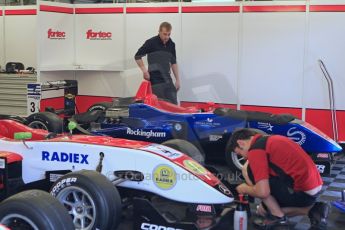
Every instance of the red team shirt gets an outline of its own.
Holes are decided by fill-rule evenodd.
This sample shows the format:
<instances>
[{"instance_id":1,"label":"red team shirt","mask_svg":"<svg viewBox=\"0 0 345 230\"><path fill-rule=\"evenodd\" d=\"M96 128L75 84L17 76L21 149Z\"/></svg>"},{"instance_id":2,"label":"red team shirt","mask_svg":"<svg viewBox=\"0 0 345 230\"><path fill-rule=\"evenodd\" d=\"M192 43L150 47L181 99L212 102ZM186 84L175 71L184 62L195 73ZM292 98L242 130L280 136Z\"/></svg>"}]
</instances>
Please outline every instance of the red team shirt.
<instances>
[{"instance_id":1,"label":"red team shirt","mask_svg":"<svg viewBox=\"0 0 345 230\"><path fill-rule=\"evenodd\" d=\"M321 177L314 163L311 158L298 144L286 137L277 135L273 135L268 138L265 150L261 149L253 149L248 152L248 158L249 164L255 179L255 183L263 179L268 179L270 175L276 176L276 174L273 170L269 168L268 163L267 154L268 154L271 162L282 169L287 174L291 176L294 181L294 191L307 191L315 188L323 184ZM255 135L250 145L252 145L261 135Z\"/></svg>"}]
</instances>

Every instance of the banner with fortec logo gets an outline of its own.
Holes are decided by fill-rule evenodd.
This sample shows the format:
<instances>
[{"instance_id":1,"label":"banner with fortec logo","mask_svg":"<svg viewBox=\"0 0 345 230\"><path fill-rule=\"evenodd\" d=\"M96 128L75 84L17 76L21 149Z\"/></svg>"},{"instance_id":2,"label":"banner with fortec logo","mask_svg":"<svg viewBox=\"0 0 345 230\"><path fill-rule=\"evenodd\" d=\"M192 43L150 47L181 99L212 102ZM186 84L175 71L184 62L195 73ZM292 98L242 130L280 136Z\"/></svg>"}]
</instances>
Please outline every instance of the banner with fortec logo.
<instances>
[{"instance_id":1,"label":"banner with fortec logo","mask_svg":"<svg viewBox=\"0 0 345 230\"><path fill-rule=\"evenodd\" d=\"M41 70L54 69L61 68L65 69L72 68L74 63L74 36L73 19L74 15L71 13L60 11L62 12L54 12L60 9L67 10L73 10L73 5L69 4L59 4L62 6L59 8L45 9L40 8L38 30L40 47L45 47L40 49L39 48L40 56L40 66Z\"/></svg>"},{"instance_id":2,"label":"banner with fortec logo","mask_svg":"<svg viewBox=\"0 0 345 230\"><path fill-rule=\"evenodd\" d=\"M52 29L53 28L49 28L47 32L47 35L48 39L55 39L62 40L66 39L66 32Z\"/></svg>"},{"instance_id":3,"label":"banner with fortec logo","mask_svg":"<svg viewBox=\"0 0 345 230\"><path fill-rule=\"evenodd\" d=\"M88 31L87 29L86 35L86 39L91 40L112 40L112 33L110 32L106 32L100 31L96 32L91 29L89 29Z\"/></svg>"},{"instance_id":4,"label":"banner with fortec logo","mask_svg":"<svg viewBox=\"0 0 345 230\"><path fill-rule=\"evenodd\" d=\"M97 11L97 8L88 9L88 12L79 13L81 8L76 8L75 20L76 24L75 28L76 44L76 63L80 64L84 68L108 70L112 70L116 71L124 69L124 24L124 16L120 13L102 14Z\"/></svg>"}]
</instances>

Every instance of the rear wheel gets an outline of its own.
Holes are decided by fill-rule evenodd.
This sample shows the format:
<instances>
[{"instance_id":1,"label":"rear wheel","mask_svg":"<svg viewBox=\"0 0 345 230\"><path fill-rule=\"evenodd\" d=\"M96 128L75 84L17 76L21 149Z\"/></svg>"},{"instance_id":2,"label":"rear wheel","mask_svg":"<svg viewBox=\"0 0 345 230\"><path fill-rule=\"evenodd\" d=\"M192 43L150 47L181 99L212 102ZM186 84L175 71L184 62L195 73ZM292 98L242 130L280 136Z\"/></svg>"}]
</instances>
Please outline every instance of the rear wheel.
<instances>
[{"instance_id":1,"label":"rear wheel","mask_svg":"<svg viewBox=\"0 0 345 230\"><path fill-rule=\"evenodd\" d=\"M226 146L225 159L227 164L233 172L239 171L240 173L242 169L247 160L247 159L235 153L230 150L230 146L229 140ZM263 131L258 129L250 129L252 130L259 134L266 135L268 134Z\"/></svg>"},{"instance_id":2,"label":"rear wheel","mask_svg":"<svg viewBox=\"0 0 345 230\"><path fill-rule=\"evenodd\" d=\"M64 207L54 198L49 193L39 190L29 190L17 194L7 199L0 204L0 223L11 229L30 229L38 230L42 229L49 230L60 229L73 230L74 226L71 218Z\"/></svg>"},{"instance_id":3,"label":"rear wheel","mask_svg":"<svg viewBox=\"0 0 345 230\"><path fill-rule=\"evenodd\" d=\"M172 139L174 140L169 140L161 144L170 147L179 151L187 155L196 161L201 164L204 164L205 158L205 157L199 150L196 146L189 142L181 139Z\"/></svg>"},{"instance_id":4,"label":"rear wheel","mask_svg":"<svg viewBox=\"0 0 345 230\"><path fill-rule=\"evenodd\" d=\"M46 130L50 132L59 133L61 133L63 129L63 120L57 115L53 113L49 112L41 112L30 115L28 118L27 116L27 121L26 125L32 128L37 129L42 129Z\"/></svg>"}]
</instances>

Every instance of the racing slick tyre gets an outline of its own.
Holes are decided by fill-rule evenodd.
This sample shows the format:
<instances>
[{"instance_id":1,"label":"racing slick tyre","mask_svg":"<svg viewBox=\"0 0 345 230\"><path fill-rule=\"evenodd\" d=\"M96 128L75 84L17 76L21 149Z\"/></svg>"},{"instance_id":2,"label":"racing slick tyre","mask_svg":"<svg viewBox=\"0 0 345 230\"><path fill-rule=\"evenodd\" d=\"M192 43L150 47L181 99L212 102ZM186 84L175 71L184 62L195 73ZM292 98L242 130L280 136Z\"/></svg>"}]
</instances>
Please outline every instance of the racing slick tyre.
<instances>
[{"instance_id":1,"label":"racing slick tyre","mask_svg":"<svg viewBox=\"0 0 345 230\"><path fill-rule=\"evenodd\" d=\"M27 121L26 125L32 128L37 129L42 129L55 133L62 133L63 129L63 120L57 115L53 113L49 112L41 112L30 115L28 118L27 116Z\"/></svg>"},{"instance_id":2,"label":"racing slick tyre","mask_svg":"<svg viewBox=\"0 0 345 230\"><path fill-rule=\"evenodd\" d=\"M202 154L196 146L189 142L181 139L174 139L163 142L162 145L170 147L179 151L187 155L196 161L201 164L204 164L205 160L205 155Z\"/></svg>"},{"instance_id":3,"label":"racing slick tyre","mask_svg":"<svg viewBox=\"0 0 345 230\"><path fill-rule=\"evenodd\" d=\"M39 190L28 190L10 197L0 204L0 224L4 225L10 229L14 229L53 230L57 229L74 230L74 226L71 217L57 199L53 198L49 193Z\"/></svg>"},{"instance_id":4,"label":"racing slick tyre","mask_svg":"<svg viewBox=\"0 0 345 230\"><path fill-rule=\"evenodd\" d=\"M231 171L235 173L236 171L241 172L242 168L245 163L247 159L239 155L234 152L230 151L230 139L227 143L225 153L225 159L227 164L231 170ZM268 134L263 131L258 129L250 129L252 130L259 134L266 135Z\"/></svg>"},{"instance_id":5,"label":"racing slick tyre","mask_svg":"<svg viewBox=\"0 0 345 230\"><path fill-rule=\"evenodd\" d=\"M68 173L57 180L51 188L50 193L62 203L68 211L72 218L76 229L81 230L101 229L104 230L116 229L120 221L121 213L121 198L115 186L103 175L97 172L88 170L84 170L76 172Z\"/></svg>"},{"instance_id":6,"label":"racing slick tyre","mask_svg":"<svg viewBox=\"0 0 345 230\"><path fill-rule=\"evenodd\" d=\"M112 106L112 102L100 102L102 103L97 103L88 108L89 109L87 111L91 112L89 111L99 110L104 111L111 107Z\"/></svg>"}]
</instances>

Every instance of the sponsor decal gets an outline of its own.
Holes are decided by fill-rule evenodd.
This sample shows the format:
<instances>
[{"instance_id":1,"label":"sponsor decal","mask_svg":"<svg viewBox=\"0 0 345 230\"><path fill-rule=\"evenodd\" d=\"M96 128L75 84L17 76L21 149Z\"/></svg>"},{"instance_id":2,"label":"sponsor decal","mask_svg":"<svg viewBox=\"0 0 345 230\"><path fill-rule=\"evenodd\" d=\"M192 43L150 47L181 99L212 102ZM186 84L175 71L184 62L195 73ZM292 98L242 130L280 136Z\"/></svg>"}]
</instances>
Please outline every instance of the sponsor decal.
<instances>
[{"instance_id":1,"label":"sponsor decal","mask_svg":"<svg viewBox=\"0 0 345 230\"><path fill-rule=\"evenodd\" d=\"M86 35L86 39L91 40L112 40L112 33L110 32L105 32L101 31L95 32L91 30L93 29L89 29L88 31L87 29Z\"/></svg>"},{"instance_id":2,"label":"sponsor decal","mask_svg":"<svg viewBox=\"0 0 345 230\"><path fill-rule=\"evenodd\" d=\"M182 229L175 228L171 227L168 227L160 225L158 225L147 223L142 223L141 226L141 230L184 230Z\"/></svg>"},{"instance_id":3,"label":"sponsor decal","mask_svg":"<svg viewBox=\"0 0 345 230\"><path fill-rule=\"evenodd\" d=\"M197 205L196 211L199 212L203 212L212 213L212 206L208 205Z\"/></svg>"},{"instance_id":4,"label":"sponsor decal","mask_svg":"<svg viewBox=\"0 0 345 230\"><path fill-rule=\"evenodd\" d=\"M87 159L89 155L76 153L55 152L53 152L51 153L47 151L42 151L42 161L48 161L65 162L83 164L89 164L88 159Z\"/></svg>"},{"instance_id":5,"label":"sponsor decal","mask_svg":"<svg viewBox=\"0 0 345 230\"><path fill-rule=\"evenodd\" d=\"M177 122L174 126L175 130L179 131L182 130L182 125L178 123Z\"/></svg>"},{"instance_id":6,"label":"sponsor decal","mask_svg":"<svg viewBox=\"0 0 345 230\"><path fill-rule=\"evenodd\" d=\"M290 139L294 141L300 145L303 145L305 143L306 139L306 135L302 131L296 130L297 128L295 127L290 128L287 132L287 135Z\"/></svg>"},{"instance_id":7,"label":"sponsor decal","mask_svg":"<svg viewBox=\"0 0 345 230\"><path fill-rule=\"evenodd\" d=\"M226 195L231 195L231 193L229 189L222 184L218 184L220 185L218 187L221 192Z\"/></svg>"},{"instance_id":8,"label":"sponsor decal","mask_svg":"<svg viewBox=\"0 0 345 230\"><path fill-rule=\"evenodd\" d=\"M321 158L328 159L329 158L329 154L327 153L318 153L317 156L317 158Z\"/></svg>"},{"instance_id":9,"label":"sponsor decal","mask_svg":"<svg viewBox=\"0 0 345 230\"><path fill-rule=\"evenodd\" d=\"M210 135L209 137L209 141L217 141L222 138L222 135Z\"/></svg>"},{"instance_id":10,"label":"sponsor decal","mask_svg":"<svg viewBox=\"0 0 345 230\"><path fill-rule=\"evenodd\" d=\"M169 190L173 188L175 186L176 182L176 173L173 168L167 165L158 165L153 171L153 180L155 185L159 188L165 190Z\"/></svg>"},{"instance_id":11,"label":"sponsor decal","mask_svg":"<svg viewBox=\"0 0 345 230\"><path fill-rule=\"evenodd\" d=\"M141 129L132 130L131 128L127 128L127 133L128 135L143 136L147 138L156 137L160 138L165 137L166 137L166 133L164 132L155 132L151 130L149 131L144 131Z\"/></svg>"},{"instance_id":12,"label":"sponsor decal","mask_svg":"<svg viewBox=\"0 0 345 230\"><path fill-rule=\"evenodd\" d=\"M66 178L62 180L55 185L54 186L53 188L52 188L50 193L54 196L56 196L56 192L57 194L61 189L71 185L71 183L73 183L77 182L77 178L75 177L68 177L70 178Z\"/></svg>"},{"instance_id":13,"label":"sponsor decal","mask_svg":"<svg viewBox=\"0 0 345 230\"><path fill-rule=\"evenodd\" d=\"M326 166L324 165L316 165L317 169L321 175L323 172L324 174Z\"/></svg>"},{"instance_id":14,"label":"sponsor decal","mask_svg":"<svg viewBox=\"0 0 345 230\"><path fill-rule=\"evenodd\" d=\"M196 121L195 124L200 125L216 126L218 126L222 125L218 122L214 122L214 119L210 118L206 118L206 120L200 121Z\"/></svg>"},{"instance_id":15,"label":"sponsor decal","mask_svg":"<svg viewBox=\"0 0 345 230\"><path fill-rule=\"evenodd\" d=\"M53 174L53 173L49 175L49 181L52 182L56 182L59 178L63 176L62 174Z\"/></svg>"},{"instance_id":16,"label":"sponsor decal","mask_svg":"<svg viewBox=\"0 0 345 230\"><path fill-rule=\"evenodd\" d=\"M258 128L260 129L264 129L268 131L272 131L272 130L274 126L273 127L270 123L264 122L258 122Z\"/></svg>"},{"instance_id":17,"label":"sponsor decal","mask_svg":"<svg viewBox=\"0 0 345 230\"><path fill-rule=\"evenodd\" d=\"M183 164L186 168L192 172L197 173L195 174L203 175L207 174L207 170L202 166L198 163L192 160L185 160L184 159Z\"/></svg>"},{"instance_id":18,"label":"sponsor decal","mask_svg":"<svg viewBox=\"0 0 345 230\"><path fill-rule=\"evenodd\" d=\"M49 28L47 32L47 35L48 39L61 40L67 39L66 38L66 32L62 31L54 30L50 28Z\"/></svg>"},{"instance_id":19,"label":"sponsor decal","mask_svg":"<svg viewBox=\"0 0 345 230\"><path fill-rule=\"evenodd\" d=\"M0 159L0 169L4 169L5 167L5 159Z\"/></svg>"},{"instance_id":20,"label":"sponsor decal","mask_svg":"<svg viewBox=\"0 0 345 230\"><path fill-rule=\"evenodd\" d=\"M162 145L156 144L152 144L141 148L140 149L147 151L153 152L169 159L176 159L184 155L180 152L176 150Z\"/></svg>"}]
</instances>

